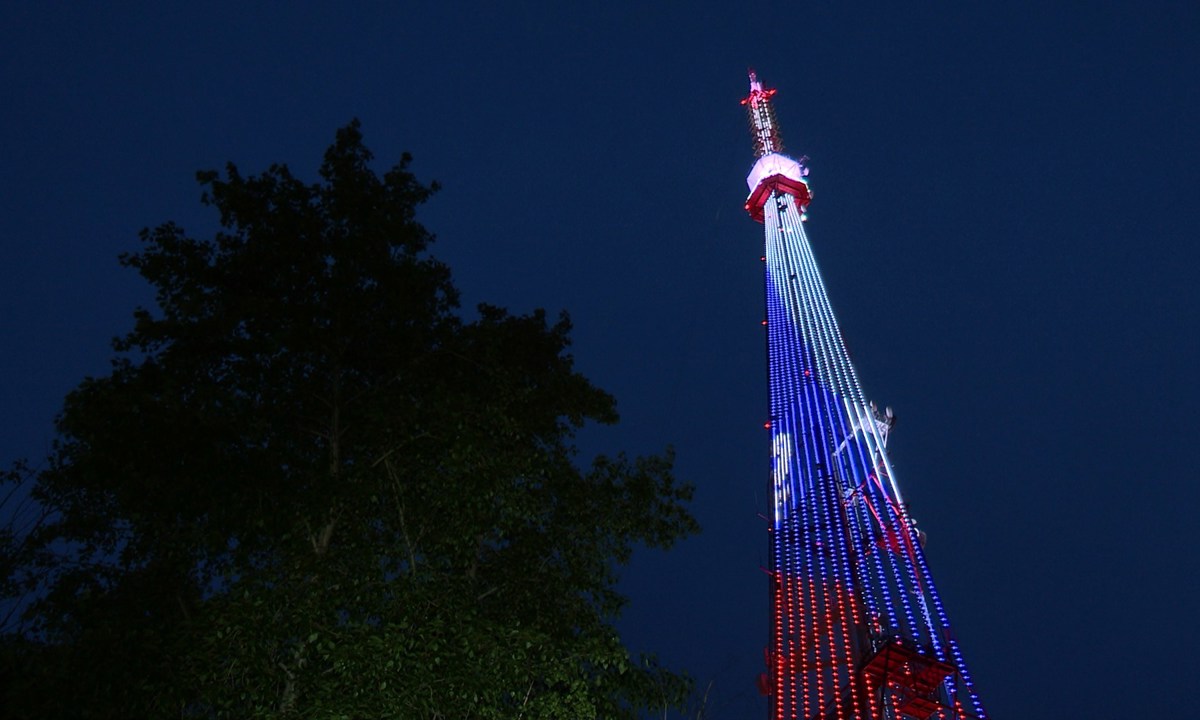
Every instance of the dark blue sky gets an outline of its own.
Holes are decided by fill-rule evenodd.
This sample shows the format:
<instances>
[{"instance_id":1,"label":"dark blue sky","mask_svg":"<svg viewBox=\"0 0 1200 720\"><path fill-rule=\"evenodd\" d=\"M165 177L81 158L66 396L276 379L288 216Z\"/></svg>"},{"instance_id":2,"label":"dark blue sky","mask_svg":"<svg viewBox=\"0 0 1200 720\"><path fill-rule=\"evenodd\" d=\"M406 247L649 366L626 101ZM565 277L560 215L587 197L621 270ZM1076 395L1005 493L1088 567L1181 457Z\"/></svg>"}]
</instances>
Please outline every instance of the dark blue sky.
<instances>
[{"instance_id":1,"label":"dark blue sky","mask_svg":"<svg viewBox=\"0 0 1200 720\"><path fill-rule=\"evenodd\" d=\"M0 16L0 459L44 456L61 397L85 375L107 372L109 338L129 329L131 308L153 298L135 274L117 267L116 254L136 248L138 229L171 219L202 235L216 220L200 206L193 172L234 161L248 174L280 160L310 179L336 129L357 116L382 170L410 150L416 174L445 188L422 214L467 301L572 312L578 366L620 400L623 424L584 436L585 448L652 452L674 443L681 475L699 486L695 508L707 532L668 554L640 555L625 582L633 600L622 626L630 642L714 684L712 719L764 716L753 688L766 635L765 527L760 521L767 468L760 228L741 211L752 155L741 106L747 65L774 88L787 151L810 156L815 197L807 229L868 395L895 408L900 420L890 442L899 480L929 538L928 555L984 701L998 719L1186 715L1194 704L1198 581L1195 438L1200 427L1197 163L1200 159L1200 4L1179 3L793 3L637 3L585 10L570 3L244 4L123 3L120 10L9 1Z\"/></svg>"}]
</instances>

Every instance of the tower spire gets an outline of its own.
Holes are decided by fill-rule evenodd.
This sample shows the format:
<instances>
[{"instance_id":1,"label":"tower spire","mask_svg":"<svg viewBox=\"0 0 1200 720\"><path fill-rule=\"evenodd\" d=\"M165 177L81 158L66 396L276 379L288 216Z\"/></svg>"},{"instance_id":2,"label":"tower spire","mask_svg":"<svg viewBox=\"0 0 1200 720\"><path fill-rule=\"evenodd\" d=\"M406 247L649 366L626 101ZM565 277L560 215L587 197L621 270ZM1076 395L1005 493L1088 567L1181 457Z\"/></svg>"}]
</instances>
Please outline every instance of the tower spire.
<instances>
[{"instance_id":1,"label":"tower spire","mask_svg":"<svg viewBox=\"0 0 1200 720\"><path fill-rule=\"evenodd\" d=\"M764 89L754 70L750 68L749 73L750 92L748 96L741 101L742 105L746 106L751 133L754 139L754 149L756 158L767 154L782 151L782 142L771 99L777 89Z\"/></svg>"}]
</instances>

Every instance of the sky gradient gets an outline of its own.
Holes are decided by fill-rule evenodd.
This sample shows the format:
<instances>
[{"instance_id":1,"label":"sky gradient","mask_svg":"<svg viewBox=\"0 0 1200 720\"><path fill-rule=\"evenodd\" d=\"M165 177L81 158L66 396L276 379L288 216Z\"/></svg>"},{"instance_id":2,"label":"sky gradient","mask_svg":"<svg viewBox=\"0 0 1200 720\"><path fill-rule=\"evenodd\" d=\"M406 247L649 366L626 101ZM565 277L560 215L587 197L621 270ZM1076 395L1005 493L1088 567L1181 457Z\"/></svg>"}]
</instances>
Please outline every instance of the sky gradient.
<instances>
[{"instance_id":1,"label":"sky gradient","mask_svg":"<svg viewBox=\"0 0 1200 720\"><path fill-rule=\"evenodd\" d=\"M138 230L173 219L197 236L213 232L217 218L201 205L193 173L235 162L246 175L279 161L310 181L337 128L358 117L381 172L409 150L417 177L443 185L419 217L439 238L432 252L451 266L467 307L484 300L518 310L570 311L579 370L618 397L622 424L582 435L583 451L677 449L679 475L698 485L695 510L706 531L672 552L639 554L623 581L632 601L621 626L629 642L713 685L711 719L765 717L755 686L767 630L765 499L768 463L761 228L741 210L753 156L741 106L748 65L772 88L787 153L808 156L814 197L807 229L865 391L900 418L889 443L899 483L928 537L929 561L985 703L995 718L1142 717L1182 713L1191 706L1197 610L1195 439L1200 428L1197 163L1200 159L1200 6L1193 2L980 4L778 3L753 14L741 3L630 3L584 9L572 3L239 4L128 3L118 9L10 1L0 12L0 460L46 455L62 397L84 377L107 372L110 338L129 330L134 306L152 302L151 291L115 257L138 247Z\"/></svg>"}]
</instances>

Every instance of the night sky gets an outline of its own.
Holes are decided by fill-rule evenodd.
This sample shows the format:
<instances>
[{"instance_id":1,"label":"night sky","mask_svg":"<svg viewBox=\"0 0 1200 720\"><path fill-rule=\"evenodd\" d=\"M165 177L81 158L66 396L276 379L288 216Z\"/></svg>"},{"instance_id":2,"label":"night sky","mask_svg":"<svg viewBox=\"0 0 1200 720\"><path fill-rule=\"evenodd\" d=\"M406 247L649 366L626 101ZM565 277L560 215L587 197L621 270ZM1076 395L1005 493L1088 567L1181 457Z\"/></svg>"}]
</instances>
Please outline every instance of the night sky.
<instances>
[{"instance_id":1,"label":"night sky","mask_svg":"<svg viewBox=\"0 0 1200 720\"><path fill-rule=\"evenodd\" d=\"M0 462L46 456L62 397L86 375L107 373L111 338L130 329L133 307L152 303L152 292L115 257L136 248L139 229L173 219L198 236L213 232L217 218L200 204L194 173L233 161L249 175L279 160L310 181L337 128L358 117L381 172L410 150L417 176L444 186L419 217L439 238L433 253L452 267L467 309L484 300L524 313L537 307L571 312L578 368L619 399L622 424L582 435L583 452L678 450L678 474L698 486L694 509L706 530L669 553L643 552L624 576L631 603L620 625L629 642L713 685L709 718L766 717L754 687L767 634L765 495L768 463L761 228L741 211L753 154L740 101L751 65L775 96L786 152L809 156L814 197L807 229L867 395L899 416L890 444L898 480L928 537L929 560L984 702L996 718L1186 717L1194 713L1200 623L1196 437L1200 429L1197 163L1200 159L1200 3L775 3L631 3L584 9L582 3L143 4L5 2L0 18Z\"/></svg>"}]
</instances>

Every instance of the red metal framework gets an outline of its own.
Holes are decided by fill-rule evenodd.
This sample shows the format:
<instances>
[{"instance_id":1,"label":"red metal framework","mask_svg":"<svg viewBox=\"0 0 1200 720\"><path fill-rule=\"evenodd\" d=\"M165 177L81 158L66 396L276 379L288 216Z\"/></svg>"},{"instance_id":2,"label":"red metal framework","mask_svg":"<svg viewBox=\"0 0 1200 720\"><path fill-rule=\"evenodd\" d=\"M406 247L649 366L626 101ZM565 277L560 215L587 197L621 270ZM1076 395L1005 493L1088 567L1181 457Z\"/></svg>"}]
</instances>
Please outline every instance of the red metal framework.
<instances>
[{"instance_id":1,"label":"red metal framework","mask_svg":"<svg viewBox=\"0 0 1200 720\"><path fill-rule=\"evenodd\" d=\"M934 712L949 710L936 695L942 682L956 672L955 667L934 657L931 650L924 651L913 646L900 637L894 637L884 642L882 646L864 661L859 671L859 676L867 691L874 698L877 694L880 704L885 700L883 690L888 690L896 711L920 720L927 720Z\"/></svg>"},{"instance_id":2,"label":"red metal framework","mask_svg":"<svg viewBox=\"0 0 1200 720\"><path fill-rule=\"evenodd\" d=\"M745 207L751 218L760 223L764 223L764 205L777 194L791 194L803 212L811 201L811 193L807 184L803 179L795 179L783 174L776 174L765 178L752 190L745 203Z\"/></svg>"}]
</instances>

